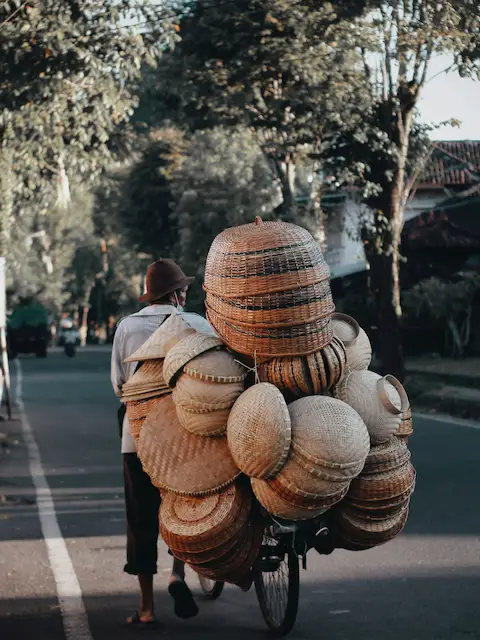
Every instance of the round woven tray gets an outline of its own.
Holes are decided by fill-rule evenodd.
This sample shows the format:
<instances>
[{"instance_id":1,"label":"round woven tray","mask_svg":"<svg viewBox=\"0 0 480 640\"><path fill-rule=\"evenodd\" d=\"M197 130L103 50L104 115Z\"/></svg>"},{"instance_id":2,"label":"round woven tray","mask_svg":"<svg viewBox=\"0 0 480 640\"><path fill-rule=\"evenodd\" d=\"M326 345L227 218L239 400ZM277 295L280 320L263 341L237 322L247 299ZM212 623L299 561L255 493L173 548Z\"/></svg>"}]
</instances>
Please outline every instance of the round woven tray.
<instances>
[{"instance_id":1,"label":"round woven tray","mask_svg":"<svg viewBox=\"0 0 480 640\"><path fill-rule=\"evenodd\" d=\"M354 318L345 314L335 312L332 316L334 335L340 339L345 346L347 359L347 365L349 370L360 370L367 369L370 365L372 357L372 350L369 338L366 333L358 324Z\"/></svg>"},{"instance_id":2,"label":"round woven tray","mask_svg":"<svg viewBox=\"0 0 480 640\"><path fill-rule=\"evenodd\" d=\"M231 408L244 390L244 382L225 383L209 382L193 378L185 373L180 376L174 390L174 399L176 404L193 412L197 411L200 413L223 409Z\"/></svg>"},{"instance_id":3,"label":"round woven tray","mask_svg":"<svg viewBox=\"0 0 480 640\"><path fill-rule=\"evenodd\" d=\"M361 474L371 474L390 471L401 467L410 460L411 456L410 452L405 443L397 438L393 437L385 443L377 445L372 445L363 469Z\"/></svg>"},{"instance_id":4,"label":"round woven tray","mask_svg":"<svg viewBox=\"0 0 480 640\"><path fill-rule=\"evenodd\" d=\"M184 372L191 377L200 380L204 382L225 384L226 383L238 383L244 381L248 373L246 368L236 360L234 356L225 350L214 350L198 356L191 360L184 368Z\"/></svg>"},{"instance_id":5,"label":"round woven tray","mask_svg":"<svg viewBox=\"0 0 480 640\"><path fill-rule=\"evenodd\" d=\"M283 222L263 222L258 217L254 224L243 225L225 230L214 239L206 259L204 288L207 292L223 298L235 298L270 293L309 286L329 278L329 270L318 244L308 231L298 226Z\"/></svg>"},{"instance_id":6,"label":"round woven tray","mask_svg":"<svg viewBox=\"0 0 480 640\"><path fill-rule=\"evenodd\" d=\"M270 485L268 481L252 478L251 483L253 491L257 499L267 512L273 515L286 520L308 520L319 516L327 511L328 507L324 508L314 509L302 507L288 501L278 495Z\"/></svg>"},{"instance_id":7,"label":"round woven tray","mask_svg":"<svg viewBox=\"0 0 480 640\"><path fill-rule=\"evenodd\" d=\"M390 500L403 494L409 490L414 484L415 480L415 470L411 462L407 462L402 466L390 471L368 475L362 473L351 482L348 498L353 500L365 502Z\"/></svg>"},{"instance_id":8,"label":"round woven tray","mask_svg":"<svg viewBox=\"0 0 480 640\"><path fill-rule=\"evenodd\" d=\"M231 409L226 409L213 411L206 413L193 413L177 405L176 410L178 419L182 426L190 432L197 435L204 436L220 436L226 433L228 419Z\"/></svg>"},{"instance_id":9,"label":"round woven tray","mask_svg":"<svg viewBox=\"0 0 480 640\"><path fill-rule=\"evenodd\" d=\"M163 495L159 515L162 537L173 552L202 553L216 548L228 542L231 538L236 536L247 523L251 509L251 492L248 486L241 482L237 482L218 493L205 497L188 498L167 493Z\"/></svg>"},{"instance_id":10,"label":"round woven tray","mask_svg":"<svg viewBox=\"0 0 480 640\"><path fill-rule=\"evenodd\" d=\"M344 402L325 396L315 396L297 400L288 406L292 422L292 447L296 455L296 461L308 471L319 477L349 480L356 476L362 469L370 449L370 443L367 428L358 414Z\"/></svg>"},{"instance_id":11,"label":"round woven tray","mask_svg":"<svg viewBox=\"0 0 480 640\"><path fill-rule=\"evenodd\" d=\"M261 323L259 324L270 323L274 325L280 325L304 322L311 318L324 316L333 312L334 308L328 276L326 275L324 280L310 286L252 296L233 298L222 298L207 292L206 299L206 305L219 315L229 320L252 324Z\"/></svg>"},{"instance_id":12,"label":"round woven tray","mask_svg":"<svg viewBox=\"0 0 480 640\"><path fill-rule=\"evenodd\" d=\"M231 456L226 438L207 438L192 434L182 427L178 420L173 399L169 396L159 403L153 412L145 420L138 443L137 453L144 469L155 486L185 495L205 495L219 490L231 483L240 473Z\"/></svg>"},{"instance_id":13,"label":"round woven tray","mask_svg":"<svg viewBox=\"0 0 480 640\"><path fill-rule=\"evenodd\" d=\"M163 373L166 384L171 386L175 386L176 378L177 374L182 371L184 366L197 356L209 351L220 348L222 344L221 340L215 336L199 333L195 333L187 336L177 342L168 352L165 358L163 368Z\"/></svg>"},{"instance_id":14,"label":"round woven tray","mask_svg":"<svg viewBox=\"0 0 480 640\"><path fill-rule=\"evenodd\" d=\"M227 434L228 443L233 459L242 472L248 476L266 479L273 477L281 470L287 459L291 441L291 426L290 417L286 403L280 391L270 383L260 383L251 387L240 396L232 408L228 419Z\"/></svg>"},{"instance_id":15,"label":"round woven tray","mask_svg":"<svg viewBox=\"0 0 480 640\"><path fill-rule=\"evenodd\" d=\"M324 317L310 323L290 327L264 328L253 325L243 325L237 322L229 321L212 311L208 309L207 317L212 326L226 345L234 351L250 356L254 355L276 357L291 355L303 355L312 353L319 350L330 342L333 336L333 331L330 316Z\"/></svg>"},{"instance_id":16,"label":"round woven tray","mask_svg":"<svg viewBox=\"0 0 480 640\"><path fill-rule=\"evenodd\" d=\"M395 434L399 438L406 440L413 434L412 417L412 411L410 406L403 412L401 421L399 426Z\"/></svg>"}]
</instances>

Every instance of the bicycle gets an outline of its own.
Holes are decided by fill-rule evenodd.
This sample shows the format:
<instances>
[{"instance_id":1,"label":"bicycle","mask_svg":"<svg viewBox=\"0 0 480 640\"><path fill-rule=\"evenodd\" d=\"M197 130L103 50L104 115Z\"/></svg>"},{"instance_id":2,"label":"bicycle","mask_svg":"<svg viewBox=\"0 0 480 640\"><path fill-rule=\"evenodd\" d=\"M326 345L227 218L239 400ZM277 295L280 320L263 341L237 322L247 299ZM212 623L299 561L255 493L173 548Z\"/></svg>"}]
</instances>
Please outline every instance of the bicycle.
<instances>
[{"instance_id":1,"label":"bicycle","mask_svg":"<svg viewBox=\"0 0 480 640\"><path fill-rule=\"evenodd\" d=\"M282 522L269 516L265 528L261 550L253 569L255 591L263 618L271 633L275 637L285 636L291 631L296 621L299 601L300 582L299 559L306 570L306 557L309 550L315 548L320 554L329 554L335 549L326 518L323 516L314 520L302 522ZM199 576L200 584L205 595L210 599L217 599L223 591L224 583L211 580Z\"/></svg>"}]
</instances>

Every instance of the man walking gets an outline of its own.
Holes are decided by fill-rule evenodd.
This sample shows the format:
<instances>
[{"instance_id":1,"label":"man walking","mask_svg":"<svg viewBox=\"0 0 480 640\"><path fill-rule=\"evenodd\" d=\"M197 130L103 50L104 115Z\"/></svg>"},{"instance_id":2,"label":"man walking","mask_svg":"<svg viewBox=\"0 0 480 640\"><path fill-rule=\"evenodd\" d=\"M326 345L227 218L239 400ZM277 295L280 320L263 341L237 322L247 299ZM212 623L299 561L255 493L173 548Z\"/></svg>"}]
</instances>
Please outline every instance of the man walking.
<instances>
[{"instance_id":1,"label":"man walking","mask_svg":"<svg viewBox=\"0 0 480 640\"><path fill-rule=\"evenodd\" d=\"M148 475L144 472L136 454L135 443L131 435L128 420L124 411L119 412L121 424L127 527L127 563L124 569L129 574L138 576L141 596L139 609L126 623L141 628L151 628L157 624L154 611L153 577L157 572L157 546L159 530L158 515L160 496L158 489L153 486ZM138 363L124 363L125 359L132 355L163 323L171 315L184 314L190 325L202 333L214 333L206 319L196 314L187 313L183 311L189 285L193 279L186 276L178 265L172 260L164 259L153 263L148 268L146 278L146 293L139 300L148 304L144 309L123 319L119 324L114 338L111 368L111 380L115 393L121 398L123 385L135 374ZM175 612L179 617L187 618L197 615L198 608L185 581L184 562L174 559L168 590L175 602Z\"/></svg>"}]
</instances>

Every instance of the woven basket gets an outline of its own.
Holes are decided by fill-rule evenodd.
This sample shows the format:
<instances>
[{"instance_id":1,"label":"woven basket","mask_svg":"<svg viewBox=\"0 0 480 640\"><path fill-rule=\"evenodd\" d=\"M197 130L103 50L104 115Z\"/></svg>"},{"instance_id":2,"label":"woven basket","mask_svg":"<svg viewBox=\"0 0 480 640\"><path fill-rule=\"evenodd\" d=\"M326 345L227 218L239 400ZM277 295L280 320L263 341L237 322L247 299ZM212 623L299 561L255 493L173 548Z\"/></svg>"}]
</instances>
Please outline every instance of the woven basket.
<instances>
[{"instance_id":1,"label":"woven basket","mask_svg":"<svg viewBox=\"0 0 480 640\"><path fill-rule=\"evenodd\" d=\"M269 328L229 321L209 309L206 315L210 323L226 345L234 351L249 356L256 354L259 356L278 357L290 355L305 355L319 350L330 342L333 336L333 331L330 316L323 317L310 323L287 327Z\"/></svg>"},{"instance_id":2,"label":"woven basket","mask_svg":"<svg viewBox=\"0 0 480 640\"><path fill-rule=\"evenodd\" d=\"M412 411L410 406L403 412L401 421L399 426L395 434L399 438L408 441L408 438L413 434L412 417Z\"/></svg>"},{"instance_id":3,"label":"woven basket","mask_svg":"<svg viewBox=\"0 0 480 640\"><path fill-rule=\"evenodd\" d=\"M191 377L205 382L222 384L243 382L247 376L247 371L245 367L236 360L234 356L225 350L214 350L198 356L191 360L188 364L184 366L184 372Z\"/></svg>"},{"instance_id":4,"label":"woven basket","mask_svg":"<svg viewBox=\"0 0 480 640\"><path fill-rule=\"evenodd\" d=\"M372 349L369 338L364 330L360 327L355 319L348 315L340 313L333 313L332 319L334 335L342 341L345 346L347 359L347 366L349 370L362 370L367 369L370 365L372 357Z\"/></svg>"},{"instance_id":5,"label":"woven basket","mask_svg":"<svg viewBox=\"0 0 480 640\"><path fill-rule=\"evenodd\" d=\"M297 488L292 486L293 490L289 489L276 478L267 482L275 494L287 502L298 507L316 511L330 508L339 502L346 496L349 487L349 483L337 484L335 493L327 494L320 497L318 495L308 494L303 491L301 496Z\"/></svg>"},{"instance_id":6,"label":"woven basket","mask_svg":"<svg viewBox=\"0 0 480 640\"><path fill-rule=\"evenodd\" d=\"M306 358L302 356L295 356L291 357L275 358L257 366L257 373L261 382L267 382L273 384L282 392L290 392L296 397L303 397L309 395L313 395L312 383L308 367Z\"/></svg>"},{"instance_id":7,"label":"woven basket","mask_svg":"<svg viewBox=\"0 0 480 640\"><path fill-rule=\"evenodd\" d=\"M382 377L371 371L352 371L344 377L335 389L335 395L355 409L363 419L369 431L372 444L379 444L390 439L398 428L400 424L402 412L409 408L408 398L403 387L397 379L390 375Z\"/></svg>"},{"instance_id":8,"label":"woven basket","mask_svg":"<svg viewBox=\"0 0 480 640\"><path fill-rule=\"evenodd\" d=\"M132 392L127 395L123 395L121 399L123 403L141 402L139 401L158 399L166 397L167 395L171 395L172 390L168 387L160 390L156 389L153 389L149 391L145 390L142 392Z\"/></svg>"},{"instance_id":9,"label":"woven basket","mask_svg":"<svg viewBox=\"0 0 480 640\"><path fill-rule=\"evenodd\" d=\"M129 420L130 433L132 437L136 439L139 438L145 419L145 417Z\"/></svg>"},{"instance_id":10,"label":"woven basket","mask_svg":"<svg viewBox=\"0 0 480 640\"><path fill-rule=\"evenodd\" d=\"M307 287L301 287L289 290L236 298L224 298L208 293L206 297L206 306L221 316L229 320L253 324L258 323L262 324L267 323L278 326L295 323L305 322L312 318L316 318L330 314L334 311L334 306L328 276L322 281Z\"/></svg>"},{"instance_id":11,"label":"woven basket","mask_svg":"<svg viewBox=\"0 0 480 640\"><path fill-rule=\"evenodd\" d=\"M254 223L227 229L216 237L211 246L206 260L204 288L207 292L222 298L234 298L264 294L310 286L328 279L330 274L320 249L310 233L298 226L283 222L263 222L257 217Z\"/></svg>"},{"instance_id":12,"label":"woven basket","mask_svg":"<svg viewBox=\"0 0 480 640\"><path fill-rule=\"evenodd\" d=\"M162 537L175 554L181 552L196 553L214 549L228 542L231 538L236 536L247 523L251 507L251 492L248 486L241 482L237 482L213 495L201 498L195 497L189 498L168 493L162 495L159 517Z\"/></svg>"},{"instance_id":13,"label":"woven basket","mask_svg":"<svg viewBox=\"0 0 480 640\"><path fill-rule=\"evenodd\" d=\"M231 409L225 409L213 411L206 413L193 413L177 405L176 408L177 417L181 425L191 433L202 436L220 436L226 433L228 419Z\"/></svg>"},{"instance_id":14,"label":"woven basket","mask_svg":"<svg viewBox=\"0 0 480 640\"><path fill-rule=\"evenodd\" d=\"M144 470L150 477L153 484L159 488L185 495L206 495L215 492L232 483L240 473L231 456L226 438L207 438L191 434L181 426L178 420L173 399L169 396L160 402L144 423L138 443L138 455Z\"/></svg>"},{"instance_id":15,"label":"woven basket","mask_svg":"<svg viewBox=\"0 0 480 640\"><path fill-rule=\"evenodd\" d=\"M173 552L175 557L191 565L208 565L213 562L217 562L220 560L234 548L240 542L245 540L248 528L248 521L238 532L232 535L223 543L210 549L208 549L201 551L182 551L175 549Z\"/></svg>"},{"instance_id":16,"label":"woven basket","mask_svg":"<svg viewBox=\"0 0 480 640\"><path fill-rule=\"evenodd\" d=\"M408 505L402 511L394 516L375 521L371 520L365 520L340 509L335 513L335 529L338 537L337 546L353 550L358 550L371 548L390 541L402 531L408 519Z\"/></svg>"},{"instance_id":17,"label":"woven basket","mask_svg":"<svg viewBox=\"0 0 480 640\"><path fill-rule=\"evenodd\" d=\"M186 336L177 342L173 347L169 349L165 358L163 368L163 373L165 382L172 387L175 386L176 378L177 374L182 371L184 366L197 356L222 346L221 340L215 336L199 333L195 333Z\"/></svg>"},{"instance_id":18,"label":"woven basket","mask_svg":"<svg viewBox=\"0 0 480 640\"><path fill-rule=\"evenodd\" d=\"M252 478L251 483L253 491L257 499L266 510L270 514L286 520L305 520L312 519L321 515L327 511L329 507L325 507L314 509L302 507L288 501L278 495L270 485L268 481Z\"/></svg>"},{"instance_id":19,"label":"woven basket","mask_svg":"<svg viewBox=\"0 0 480 640\"><path fill-rule=\"evenodd\" d=\"M347 498L359 502L389 501L408 492L415 485L415 469L409 461L394 470L373 474L361 474L352 481Z\"/></svg>"},{"instance_id":20,"label":"woven basket","mask_svg":"<svg viewBox=\"0 0 480 640\"><path fill-rule=\"evenodd\" d=\"M291 441L291 425L289 413L284 399L280 391L270 383L260 383L250 388L241 395L234 405L228 418L227 437L229 446L233 459L242 472L248 476L265 479L273 477L281 470L287 459Z\"/></svg>"},{"instance_id":21,"label":"woven basket","mask_svg":"<svg viewBox=\"0 0 480 640\"><path fill-rule=\"evenodd\" d=\"M330 343L318 352L311 354L306 357L310 375L312 382L313 394L318 395L330 389L339 382L344 372L346 361L346 355L344 346L339 339L334 337Z\"/></svg>"},{"instance_id":22,"label":"woven basket","mask_svg":"<svg viewBox=\"0 0 480 640\"><path fill-rule=\"evenodd\" d=\"M372 446L361 474L367 474L378 473L395 470L407 463L410 459L411 455L405 443L397 438L393 437L383 444Z\"/></svg>"},{"instance_id":23,"label":"woven basket","mask_svg":"<svg viewBox=\"0 0 480 640\"><path fill-rule=\"evenodd\" d=\"M326 479L350 480L356 476L363 467L370 448L368 432L360 416L347 404L336 399L324 396L314 396L295 401L289 407L292 424L292 447L298 463L308 471Z\"/></svg>"},{"instance_id":24,"label":"woven basket","mask_svg":"<svg viewBox=\"0 0 480 640\"><path fill-rule=\"evenodd\" d=\"M147 386L156 385L158 388L167 387L163 374L163 360L161 359L144 362L131 378L127 381L123 387L123 392L127 392L131 389L135 389Z\"/></svg>"},{"instance_id":25,"label":"woven basket","mask_svg":"<svg viewBox=\"0 0 480 640\"><path fill-rule=\"evenodd\" d=\"M222 383L208 382L190 377L188 374L184 373L180 377L174 390L174 398L177 405L182 407L191 411L206 412L223 409L231 408L244 390L244 382L226 383Z\"/></svg>"},{"instance_id":26,"label":"woven basket","mask_svg":"<svg viewBox=\"0 0 480 640\"><path fill-rule=\"evenodd\" d=\"M126 414L129 421L144 418L153 410L159 400L158 398L147 399L149 400L126 402Z\"/></svg>"},{"instance_id":27,"label":"woven basket","mask_svg":"<svg viewBox=\"0 0 480 640\"><path fill-rule=\"evenodd\" d=\"M327 480L321 477L316 476L305 469L301 460L300 461L294 451L291 450L289 457L284 467L276 477L275 481L291 494L293 494L310 502L321 502L325 496L335 494L349 486L350 480L341 479L337 477L335 480Z\"/></svg>"}]
</instances>

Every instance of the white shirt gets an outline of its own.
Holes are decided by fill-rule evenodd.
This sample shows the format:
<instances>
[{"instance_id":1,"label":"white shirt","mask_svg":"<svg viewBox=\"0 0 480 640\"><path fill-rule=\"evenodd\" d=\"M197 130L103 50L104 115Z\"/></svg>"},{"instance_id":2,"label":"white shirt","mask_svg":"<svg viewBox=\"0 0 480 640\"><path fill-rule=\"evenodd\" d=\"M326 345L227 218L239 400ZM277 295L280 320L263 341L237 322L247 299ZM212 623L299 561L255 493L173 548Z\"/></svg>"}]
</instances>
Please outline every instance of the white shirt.
<instances>
[{"instance_id":1,"label":"white shirt","mask_svg":"<svg viewBox=\"0 0 480 640\"><path fill-rule=\"evenodd\" d=\"M137 361L125 363L124 360L136 352L170 315L183 314L193 328L202 333L215 334L207 320L197 314L178 311L173 305L163 304L161 305L153 305L146 307L139 312L126 317L119 324L116 331L113 346L111 365L111 380L114 391L121 398L123 385L132 377L138 365ZM136 453L135 442L130 433L130 428L127 417L125 416L122 429L122 440L121 453Z\"/></svg>"}]
</instances>

